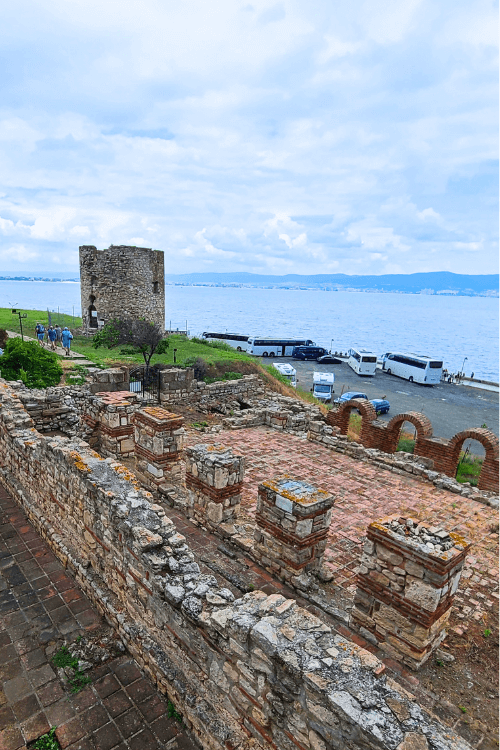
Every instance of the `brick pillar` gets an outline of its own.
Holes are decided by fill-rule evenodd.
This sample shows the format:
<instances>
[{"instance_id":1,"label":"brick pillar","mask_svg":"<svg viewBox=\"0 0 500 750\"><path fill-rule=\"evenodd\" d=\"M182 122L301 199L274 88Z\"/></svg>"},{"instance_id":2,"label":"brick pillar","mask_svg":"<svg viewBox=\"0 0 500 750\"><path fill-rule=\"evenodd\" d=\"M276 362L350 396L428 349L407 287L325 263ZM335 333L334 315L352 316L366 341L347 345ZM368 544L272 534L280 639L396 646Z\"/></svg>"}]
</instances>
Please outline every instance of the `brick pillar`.
<instances>
[{"instance_id":1,"label":"brick pillar","mask_svg":"<svg viewBox=\"0 0 500 750\"><path fill-rule=\"evenodd\" d=\"M330 525L334 496L313 486L307 482L290 478L285 476L259 484L256 518L255 543L252 554L264 567L285 580L289 580L303 572L314 572L320 569L327 541L327 536Z\"/></svg>"},{"instance_id":2,"label":"brick pillar","mask_svg":"<svg viewBox=\"0 0 500 750\"><path fill-rule=\"evenodd\" d=\"M132 456L134 452L134 441L133 434L134 430L132 422L133 416L138 407L135 395L128 392L107 392L96 394L97 414L98 451L103 455L120 458Z\"/></svg>"},{"instance_id":3,"label":"brick pillar","mask_svg":"<svg viewBox=\"0 0 500 750\"><path fill-rule=\"evenodd\" d=\"M180 452L183 446L183 417L171 413L160 407L150 406L137 411L134 418L135 436L135 448L136 470L138 474L153 491L165 483L177 482L181 480Z\"/></svg>"},{"instance_id":4,"label":"brick pillar","mask_svg":"<svg viewBox=\"0 0 500 750\"><path fill-rule=\"evenodd\" d=\"M430 527L411 519L394 516L370 524L363 553L350 624L352 628L395 658L413 669L418 669L438 646L447 634L445 630L467 553L471 545L457 534L447 532L437 527Z\"/></svg>"},{"instance_id":5,"label":"brick pillar","mask_svg":"<svg viewBox=\"0 0 500 750\"><path fill-rule=\"evenodd\" d=\"M213 445L199 444L193 447L187 448L185 453L186 467L186 485L188 493L187 515L202 524L216 528L222 522L229 522L235 519L240 507L242 486L244 475L244 457L233 454L232 450L222 445Z\"/></svg>"}]
</instances>

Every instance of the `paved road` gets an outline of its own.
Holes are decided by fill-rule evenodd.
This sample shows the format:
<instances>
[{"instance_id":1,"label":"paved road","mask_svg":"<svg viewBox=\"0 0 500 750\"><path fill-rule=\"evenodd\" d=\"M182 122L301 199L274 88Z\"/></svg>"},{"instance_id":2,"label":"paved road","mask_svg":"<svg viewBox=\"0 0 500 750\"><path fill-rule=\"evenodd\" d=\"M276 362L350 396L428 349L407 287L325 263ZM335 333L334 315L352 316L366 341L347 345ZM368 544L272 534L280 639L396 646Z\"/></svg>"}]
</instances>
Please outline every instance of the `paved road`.
<instances>
[{"instance_id":1,"label":"paved road","mask_svg":"<svg viewBox=\"0 0 500 750\"><path fill-rule=\"evenodd\" d=\"M280 361L290 362L297 370L298 386L304 390L309 390L312 386L312 374L314 370L335 372L335 396L340 395L342 391L356 390L366 393L369 399L385 397L389 400L391 407L389 414L379 417L386 421L396 414L409 411L418 411L424 413L432 422L435 436L449 438L462 430L485 425L498 435L499 405L499 394L491 391L460 385L442 383L436 386L428 387L409 382L378 370L374 377L360 377L347 364L335 365L319 365L315 362L298 362L289 358L280 358Z\"/></svg>"}]
</instances>

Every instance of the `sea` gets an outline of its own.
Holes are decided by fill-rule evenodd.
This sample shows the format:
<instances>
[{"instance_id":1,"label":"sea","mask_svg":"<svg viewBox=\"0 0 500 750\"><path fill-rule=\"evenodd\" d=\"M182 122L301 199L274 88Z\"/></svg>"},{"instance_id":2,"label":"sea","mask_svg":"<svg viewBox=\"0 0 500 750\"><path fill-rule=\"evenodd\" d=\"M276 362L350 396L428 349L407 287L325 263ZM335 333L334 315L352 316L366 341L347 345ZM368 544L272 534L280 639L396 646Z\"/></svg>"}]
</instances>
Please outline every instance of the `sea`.
<instances>
[{"instance_id":1,"label":"sea","mask_svg":"<svg viewBox=\"0 0 500 750\"><path fill-rule=\"evenodd\" d=\"M380 354L391 351L415 352L443 360L445 367L451 372L465 371L466 375L495 382L499 381L498 298L438 295L334 291L188 286L166 285L166 327L190 331L190 335L200 335L203 331L243 333L247 335L310 338L317 344L333 351L345 352L351 347L363 347ZM79 282L56 282L0 280L0 307L58 311L77 316L81 314Z\"/></svg>"}]
</instances>

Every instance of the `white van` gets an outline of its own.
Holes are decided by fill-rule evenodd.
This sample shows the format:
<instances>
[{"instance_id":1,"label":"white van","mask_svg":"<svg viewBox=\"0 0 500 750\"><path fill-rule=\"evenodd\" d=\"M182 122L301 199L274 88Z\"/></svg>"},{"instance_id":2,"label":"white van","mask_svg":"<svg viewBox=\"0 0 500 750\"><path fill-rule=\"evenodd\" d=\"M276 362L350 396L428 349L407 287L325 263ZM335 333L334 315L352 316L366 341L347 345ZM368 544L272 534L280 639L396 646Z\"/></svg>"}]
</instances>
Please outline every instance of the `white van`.
<instances>
[{"instance_id":1,"label":"white van","mask_svg":"<svg viewBox=\"0 0 500 750\"><path fill-rule=\"evenodd\" d=\"M334 394L333 387L335 377L334 373L326 372L315 372L313 374L313 396L319 400L326 402L331 401L333 392Z\"/></svg>"},{"instance_id":2,"label":"white van","mask_svg":"<svg viewBox=\"0 0 500 750\"><path fill-rule=\"evenodd\" d=\"M348 359L347 363L358 375L365 376L374 376L376 371L377 363L377 354L365 349L355 349L351 348L348 353Z\"/></svg>"},{"instance_id":3,"label":"white van","mask_svg":"<svg viewBox=\"0 0 500 750\"><path fill-rule=\"evenodd\" d=\"M297 383L296 378L296 369L287 363L281 363L273 362L273 367L282 375L287 378L290 386L295 388Z\"/></svg>"}]
</instances>

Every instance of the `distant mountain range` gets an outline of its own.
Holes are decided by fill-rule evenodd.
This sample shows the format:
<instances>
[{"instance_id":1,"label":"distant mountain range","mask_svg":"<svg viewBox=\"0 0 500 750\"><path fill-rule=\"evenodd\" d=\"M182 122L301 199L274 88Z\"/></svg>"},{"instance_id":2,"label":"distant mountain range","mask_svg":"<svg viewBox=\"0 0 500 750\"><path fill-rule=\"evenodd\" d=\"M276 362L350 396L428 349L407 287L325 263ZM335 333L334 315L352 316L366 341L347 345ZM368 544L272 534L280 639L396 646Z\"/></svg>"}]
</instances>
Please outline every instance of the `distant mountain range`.
<instances>
[{"instance_id":1,"label":"distant mountain range","mask_svg":"<svg viewBox=\"0 0 500 750\"><path fill-rule=\"evenodd\" d=\"M433 272L408 274L362 275L330 274L304 275L290 274L281 276L256 274L244 272L212 273L166 274L165 279L166 284L250 287L266 288L303 289L349 290L358 291L471 296L486 296L497 297L499 293L499 276L494 274L482 275L469 275L446 272ZM0 280L35 281L79 281L79 273L56 273L41 276L36 274L23 276L0 276Z\"/></svg>"},{"instance_id":2,"label":"distant mountain range","mask_svg":"<svg viewBox=\"0 0 500 750\"><path fill-rule=\"evenodd\" d=\"M195 273L178 275L167 274L165 278L167 283L185 285L245 286L254 287L274 287L296 289L312 289L349 290L379 292L395 292L421 294L444 294L474 296L499 296L499 276L494 274L482 275L465 275L448 272L433 272L408 274L362 275L331 274L305 275L290 274L282 276L263 275L241 272L239 273Z\"/></svg>"}]
</instances>

